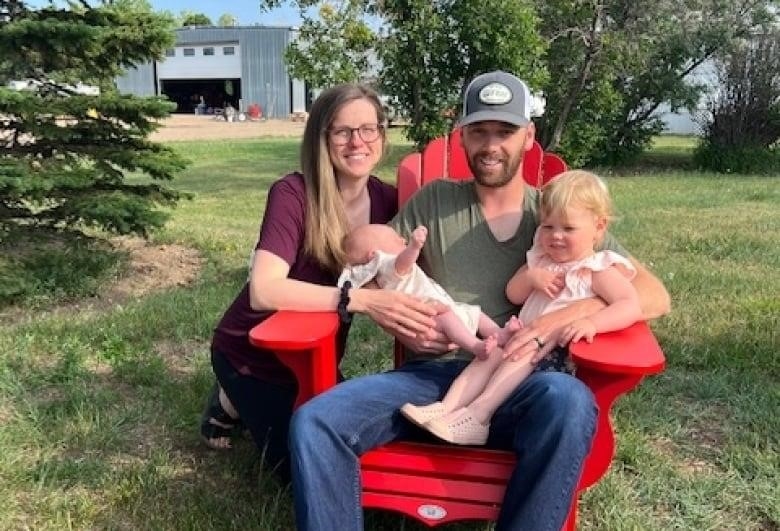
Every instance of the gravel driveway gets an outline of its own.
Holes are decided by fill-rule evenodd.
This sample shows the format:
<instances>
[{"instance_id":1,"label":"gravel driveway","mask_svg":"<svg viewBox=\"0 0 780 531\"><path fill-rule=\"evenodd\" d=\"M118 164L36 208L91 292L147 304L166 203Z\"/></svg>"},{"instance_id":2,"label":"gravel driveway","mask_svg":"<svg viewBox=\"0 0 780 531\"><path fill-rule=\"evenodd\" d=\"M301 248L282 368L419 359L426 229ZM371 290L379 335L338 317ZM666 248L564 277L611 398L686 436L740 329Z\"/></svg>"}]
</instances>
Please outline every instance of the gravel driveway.
<instances>
[{"instance_id":1,"label":"gravel driveway","mask_svg":"<svg viewBox=\"0 0 780 531\"><path fill-rule=\"evenodd\" d=\"M151 140L158 141L167 141L213 139L251 138L274 136L301 137L305 126L304 122L293 122L289 120L278 120L274 119L257 121L231 122L216 120L210 116L203 116L176 114L162 121L162 126L150 136Z\"/></svg>"}]
</instances>

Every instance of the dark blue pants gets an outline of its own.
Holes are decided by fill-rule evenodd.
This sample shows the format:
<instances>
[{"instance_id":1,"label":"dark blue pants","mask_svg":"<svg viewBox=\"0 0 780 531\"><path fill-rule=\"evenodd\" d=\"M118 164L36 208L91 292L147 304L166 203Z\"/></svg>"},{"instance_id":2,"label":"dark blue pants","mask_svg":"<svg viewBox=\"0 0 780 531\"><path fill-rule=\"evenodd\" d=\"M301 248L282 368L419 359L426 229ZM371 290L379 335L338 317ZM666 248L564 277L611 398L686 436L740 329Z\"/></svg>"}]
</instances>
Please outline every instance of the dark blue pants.
<instances>
[{"instance_id":1,"label":"dark blue pants","mask_svg":"<svg viewBox=\"0 0 780 531\"><path fill-rule=\"evenodd\" d=\"M296 392L295 387L266 382L250 376L239 374L220 352L212 350L211 359L214 372L220 385L239 414L240 418L249 431L256 445L263 453L265 465L277 472L283 481L289 481L290 476L289 467L288 434Z\"/></svg>"}]
</instances>

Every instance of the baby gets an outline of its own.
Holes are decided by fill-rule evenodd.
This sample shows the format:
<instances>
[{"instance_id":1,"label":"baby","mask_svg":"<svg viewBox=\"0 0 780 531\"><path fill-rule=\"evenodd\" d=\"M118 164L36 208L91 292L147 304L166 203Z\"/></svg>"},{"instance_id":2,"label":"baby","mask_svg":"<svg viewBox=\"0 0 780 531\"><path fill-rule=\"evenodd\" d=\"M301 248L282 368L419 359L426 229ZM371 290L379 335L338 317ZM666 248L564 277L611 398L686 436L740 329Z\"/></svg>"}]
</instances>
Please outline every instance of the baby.
<instances>
[{"instance_id":1,"label":"baby","mask_svg":"<svg viewBox=\"0 0 780 531\"><path fill-rule=\"evenodd\" d=\"M440 285L428 277L416 263L427 237L427 229L421 225L415 229L408 244L395 230L386 225L370 224L357 228L345 237L344 247L349 265L339 279L338 286L349 280L356 288L375 280L380 288L397 290L441 303L449 309L435 317L440 328L450 341L471 352L480 359L486 359L489 352L497 346L502 346L520 325L516 318L512 318L503 328L481 311L479 306L456 302Z\"/></svg>"}]
</instances>

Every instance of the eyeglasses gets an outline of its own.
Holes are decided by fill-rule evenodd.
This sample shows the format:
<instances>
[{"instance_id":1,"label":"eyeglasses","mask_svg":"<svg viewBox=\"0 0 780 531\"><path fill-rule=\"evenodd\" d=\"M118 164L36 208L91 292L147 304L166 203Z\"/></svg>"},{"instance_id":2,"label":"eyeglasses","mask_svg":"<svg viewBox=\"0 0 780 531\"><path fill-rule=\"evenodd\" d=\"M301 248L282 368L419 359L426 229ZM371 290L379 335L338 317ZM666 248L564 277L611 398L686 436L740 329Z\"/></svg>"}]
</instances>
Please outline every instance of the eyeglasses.
<instances>
[{"instance_id":1,"label":"eyeglasses","mask_svg":"<svg viewBox=\"0 0 780 531\"><path fill-rule=\"evenodd\" d=\"M360 139L366 143L371 143L376 141L379 137L381 132L385 127L380 124L363 124L358 127L353 128L347 127L343 127L327 130L332 144L338 146L345 145L350 142L355 132L357 132Z\"/></svg>"}]
</instances>

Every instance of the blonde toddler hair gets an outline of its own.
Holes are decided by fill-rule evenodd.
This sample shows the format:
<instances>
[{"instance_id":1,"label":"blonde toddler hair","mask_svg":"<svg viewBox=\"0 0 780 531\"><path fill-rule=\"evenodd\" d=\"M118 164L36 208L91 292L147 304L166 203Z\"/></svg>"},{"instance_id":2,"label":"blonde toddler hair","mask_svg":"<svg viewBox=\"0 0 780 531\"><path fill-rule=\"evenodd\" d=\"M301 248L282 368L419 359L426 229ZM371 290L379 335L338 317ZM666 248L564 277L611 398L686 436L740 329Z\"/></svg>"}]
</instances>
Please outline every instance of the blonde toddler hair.
<instances>
[{"instance_id":1,"label":"blonde toddler hair","mask_svg":"<svg viewBox=\"0 0 780 531\"><path fill-rule=\"evenodd\" d=\"M540 213L542 218L554 213L564 213L569 206L574 206L587 209L598 217L603 218L608 222L613 219L612 203L607 186L602 179L595 174L584 170L570 170L558 175L541 190Z\"/></svg>"}]
</instances>

